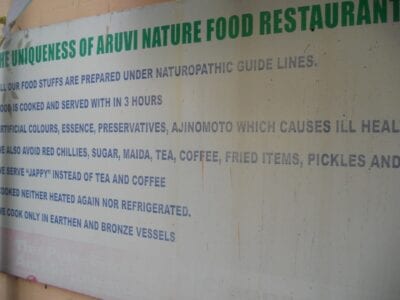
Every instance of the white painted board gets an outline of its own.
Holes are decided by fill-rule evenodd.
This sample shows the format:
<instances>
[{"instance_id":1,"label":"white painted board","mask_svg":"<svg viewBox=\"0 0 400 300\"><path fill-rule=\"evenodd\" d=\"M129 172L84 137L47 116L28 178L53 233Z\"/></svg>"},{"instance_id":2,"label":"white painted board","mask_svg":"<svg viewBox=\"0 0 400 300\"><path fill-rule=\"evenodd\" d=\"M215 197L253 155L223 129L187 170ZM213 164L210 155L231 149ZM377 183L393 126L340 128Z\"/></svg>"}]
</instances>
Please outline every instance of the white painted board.
<instances>
[{"instance_id":1,"label":"white painted board","mask_svg":"<svg viewBox=\"0 0 400 300\"><path fill-rule=\"evenodd\" d=\"M101 16L15 33L0 51L1 183L1 270L17 275L107 299L256 299L271 300L342 299L400 299L400 263L399 140L400 124L399 86L400 68L399 1L181 1Z\"/></svg>"}]
</instances>

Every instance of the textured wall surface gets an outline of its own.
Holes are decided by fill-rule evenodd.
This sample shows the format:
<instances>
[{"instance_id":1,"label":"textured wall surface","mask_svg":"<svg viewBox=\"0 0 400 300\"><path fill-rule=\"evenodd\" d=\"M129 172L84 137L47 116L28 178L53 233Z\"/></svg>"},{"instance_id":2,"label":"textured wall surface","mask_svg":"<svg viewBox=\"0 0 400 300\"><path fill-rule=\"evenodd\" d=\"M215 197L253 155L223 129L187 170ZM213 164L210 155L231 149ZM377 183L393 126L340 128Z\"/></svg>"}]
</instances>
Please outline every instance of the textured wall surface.
<instances>
[{"instance_id":1,"label":"textured wall surface","mask_svg":"<svg viewBox=\"0 0 400 300\"><path fill-rule=\"evenodd\" d=\"M16 25L18 29L22 29L43 26L84 17L104 14L109 12L125 10L126 9L137 7L164 2L167 0L57 0L53 1L49 0L34 0L18 20ZM7 2L11 2L8 0L4 1Z\"/></svg>"},{"instance_id":2,"label":"textured wall surface","mask_svg":"<svg viewBox=\"0 0 400 300\"><path fill-rule=\"evenodd\" d=\"M21 279L1 273L0 274L0 299L5 300L21 300L25 299L38 300L51 300L55 299L64 300L88 300L93 298L81 295L71 292L41 284L36 283Z\"/></svg>"}]
</instances>

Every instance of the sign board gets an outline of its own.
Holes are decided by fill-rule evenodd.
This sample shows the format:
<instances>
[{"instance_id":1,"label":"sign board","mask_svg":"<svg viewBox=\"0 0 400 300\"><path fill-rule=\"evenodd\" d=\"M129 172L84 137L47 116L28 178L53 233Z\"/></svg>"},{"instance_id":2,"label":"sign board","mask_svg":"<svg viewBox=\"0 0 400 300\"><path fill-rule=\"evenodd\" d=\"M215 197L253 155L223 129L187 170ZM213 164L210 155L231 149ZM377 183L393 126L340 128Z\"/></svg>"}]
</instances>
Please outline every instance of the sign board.
<instances>
[{"instance_id":1,"label":"sign board","mask_svg":"<svg viewBox=\"0 0 400 300\"><path fill-rule=\"evenodd\" d=\"M1 125L0 170L1 271L108 299L253 299L276 300L341 299L399 299L400 262L399 141L400 123L399 86L400 70L399 1L181 1L13 33L0 52Z\"/></svg>"}]
</instances>

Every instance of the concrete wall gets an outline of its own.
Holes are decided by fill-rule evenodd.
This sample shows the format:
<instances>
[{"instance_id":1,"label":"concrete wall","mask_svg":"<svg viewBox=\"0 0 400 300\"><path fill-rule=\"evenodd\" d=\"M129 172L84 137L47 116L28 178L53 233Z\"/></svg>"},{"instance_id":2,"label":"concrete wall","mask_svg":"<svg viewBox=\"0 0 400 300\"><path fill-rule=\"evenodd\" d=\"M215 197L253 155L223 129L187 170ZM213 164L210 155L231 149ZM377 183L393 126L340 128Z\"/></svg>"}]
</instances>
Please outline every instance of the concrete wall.
<instances>
[{"instance_id":1,"label":"concrete wall","mask_svg":"<svg viewBox=\"0 0 400 300\"><path fill-rule=\"evenodd\" d=\"M48 286L45 284L41 284L22 279L12 276L6 274L0 273L0 299L9 300L21 300L26 299L39 300L51 300L55 299L64 300L88 300L93 298L81 295L68 291Z\"/></svg>"},{"instance_id":2,"label":"concrete wall","mask_svg":"<svg viewBox=\"0 0 400 300\"><path fill-rule=\"evenodd\" d=\"M36 27L48 25L89 16L99 15L115 11L119 11L141 6L165 2L167 0L53 0L33 0L31 4L18 20L15 28L20 29Z\"/></svg>"}]
</instances>

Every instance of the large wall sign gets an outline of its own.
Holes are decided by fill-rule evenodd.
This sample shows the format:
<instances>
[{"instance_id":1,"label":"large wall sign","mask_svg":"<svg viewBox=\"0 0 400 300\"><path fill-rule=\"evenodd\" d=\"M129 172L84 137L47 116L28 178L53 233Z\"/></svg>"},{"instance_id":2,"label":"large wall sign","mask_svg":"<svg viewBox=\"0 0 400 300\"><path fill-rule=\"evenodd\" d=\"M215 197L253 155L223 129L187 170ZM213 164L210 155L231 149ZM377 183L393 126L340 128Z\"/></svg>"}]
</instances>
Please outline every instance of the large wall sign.
<instances>
[{"instance_id":1,"label":"large wall sign","mask_svg":"<svg viewBox=\"0 0 400 300\"><path fill-rule=\"evenodd\" d=\"M400 1L181 1L14 33L0 50L0 160L1 271L108 299L252 299L273 300L368 299L397 300L400 294L400 203L399 199L400 141L400 66Z\"/></svg>"}]
</instances>

